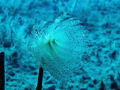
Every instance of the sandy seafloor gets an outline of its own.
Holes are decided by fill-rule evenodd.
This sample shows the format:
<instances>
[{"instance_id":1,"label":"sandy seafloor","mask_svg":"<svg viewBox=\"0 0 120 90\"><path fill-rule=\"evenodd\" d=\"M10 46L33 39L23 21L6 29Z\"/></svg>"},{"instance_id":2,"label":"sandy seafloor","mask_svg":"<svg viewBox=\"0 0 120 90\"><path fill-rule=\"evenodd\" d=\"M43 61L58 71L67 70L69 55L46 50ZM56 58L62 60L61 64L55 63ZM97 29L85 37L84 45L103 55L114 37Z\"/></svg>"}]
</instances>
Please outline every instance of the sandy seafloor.
<instances>
[{"instance_id":1,"label":"sandy seafloor","mask_svg":"<svg viewBox=\"0 0 120 90\"><path fill-rule=\"evenodd\" d=\"M56 18L67 13L72 17L73 16L77 18L81 21L81 25L85 27L85 29L89 31L90 41L93 42L89 46L89 53L86 53L81 60L83 64L83 69L88 72L74 77L76 78L71 82L69 82L67 88L63 85L59 84L47 71L44 71L43 86L43 90L116 90L120 90L120 0L0 0L0 52L5 52L5 79L6 83L5 86L6 90L35 90L37 83L38 73L38 69L35 65L34 60L28 52L26 48L28 43L32 37L31 35L33 30L34 26L41 23L45 21L53 22ZM101 83L105 83L103 89L101 89Z\"/></svg>"}]
</instances>

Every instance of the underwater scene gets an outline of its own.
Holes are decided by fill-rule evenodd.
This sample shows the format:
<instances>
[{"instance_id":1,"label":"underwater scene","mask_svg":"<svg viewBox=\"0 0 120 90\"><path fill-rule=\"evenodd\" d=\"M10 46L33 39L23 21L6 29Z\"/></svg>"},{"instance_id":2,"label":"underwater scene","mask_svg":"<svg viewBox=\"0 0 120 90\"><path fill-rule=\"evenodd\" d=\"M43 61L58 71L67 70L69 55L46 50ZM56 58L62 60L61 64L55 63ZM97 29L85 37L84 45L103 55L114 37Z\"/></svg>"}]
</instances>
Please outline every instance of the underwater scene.
<instances>
[{"instance_id":1,"label":"underwater scene","mask_svg":"<svg viewBox=\"0 0 120 90\"><path fill-rule=\"evenodd\" d=\"M2 60L0 57L0 90L120 90L120 0L0 0L0 53L4 53L4 57ZM4 69L2 67L3 65Z\"/></svg>"}]
</instances>

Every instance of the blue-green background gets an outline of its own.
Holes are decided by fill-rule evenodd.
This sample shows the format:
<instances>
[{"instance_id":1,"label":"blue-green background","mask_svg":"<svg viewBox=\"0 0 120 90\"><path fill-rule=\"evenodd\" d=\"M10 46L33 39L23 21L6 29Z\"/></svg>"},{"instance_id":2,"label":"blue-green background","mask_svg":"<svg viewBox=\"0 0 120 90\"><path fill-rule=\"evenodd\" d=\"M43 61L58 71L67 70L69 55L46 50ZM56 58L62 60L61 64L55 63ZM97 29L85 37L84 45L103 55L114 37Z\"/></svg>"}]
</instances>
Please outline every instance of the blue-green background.
<instances>
[{"instance_id":1,"label":"blue-green background","mask_svg":"<svg viewBox=\"0 0 120 90\"><path fill-rule=\"evenodd\" d=\"M81 25L85 27L85 29L89 31L90 40L92 44L93 45L89 46L90 50L89 53L85 54L81 61L84 63L84 70L88 72L85 73L77 76L75 76L75 81L69 83L67 89L63 89L64 85L59 84L49 73L45 71L44 73L43 84L43 90L99 90L101 86L101 82L103 82L105 86L104 89L109 90L115 89L120 87L120 0L0 0L0 52L5 52L5 63L6 79L5 77L6 83L6 90L35 90L37 83L38 72L38 68L35 65L34 61L35 61L28 52L27 49L28 42L32 39L32 33L34 30L34 26L38 24L40 25L40 23L45 21L52 22L58 17L65 14L69 14L72 18L73 16L77 18L81 21ZM115 87L111 86L115 83L118 85Z\"/></svg>"}]
</instances>

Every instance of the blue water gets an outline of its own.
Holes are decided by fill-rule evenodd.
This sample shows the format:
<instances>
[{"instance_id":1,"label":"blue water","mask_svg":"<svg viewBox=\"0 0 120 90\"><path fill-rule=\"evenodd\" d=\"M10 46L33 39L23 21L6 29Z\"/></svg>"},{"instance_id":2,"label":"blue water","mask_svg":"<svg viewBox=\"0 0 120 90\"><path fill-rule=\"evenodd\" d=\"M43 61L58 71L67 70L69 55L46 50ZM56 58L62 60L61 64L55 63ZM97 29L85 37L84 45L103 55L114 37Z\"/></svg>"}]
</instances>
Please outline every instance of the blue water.
<instances>
[{"instance_id":1,"label":"blue water","mask_svg":"<svg viewBox=\"0 0 120 90\"><path fill-rule=\"evenodd\" d=\"M5 90L35 90L37 86L38 78L39 67L43 67L44 72L43 77L42 90L120 90L120 69L119 71L120 65L120 0L0 0L0 52L5 52Z\"/></svg>"}]
</instances>

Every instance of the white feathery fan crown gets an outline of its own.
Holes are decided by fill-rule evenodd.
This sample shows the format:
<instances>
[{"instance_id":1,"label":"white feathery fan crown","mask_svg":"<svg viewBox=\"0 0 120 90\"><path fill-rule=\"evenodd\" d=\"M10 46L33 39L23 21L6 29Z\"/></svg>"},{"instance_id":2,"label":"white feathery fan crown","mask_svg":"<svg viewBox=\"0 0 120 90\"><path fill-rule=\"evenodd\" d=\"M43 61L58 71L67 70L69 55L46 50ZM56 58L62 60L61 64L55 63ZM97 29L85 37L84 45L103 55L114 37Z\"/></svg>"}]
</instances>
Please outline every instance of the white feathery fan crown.
<instances>
[{"instance_id":1,"label":"white feathery fan crown","mask_svg":"<svg viewBox=\"0 0 120 90\"><path fill-rule=\"evenodd\" d=\"M36 60L36 64L40 67L42 66L44 70L47 70L53 77L59 81L63 81L67 80L69 81L72 76L73 78L75 74L80 72L81 61L80 60L82 55L84 51L86 51L88 39L87 37L88 31L84 29L84 28L79 20L73 17L67 16L61 16L55 20L52 24L47 27L45 26L41 28L40 29L36 36L30 41L28 45L30 52L35 59Z\"/></svg>"}]
</instances>

